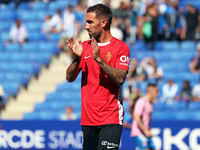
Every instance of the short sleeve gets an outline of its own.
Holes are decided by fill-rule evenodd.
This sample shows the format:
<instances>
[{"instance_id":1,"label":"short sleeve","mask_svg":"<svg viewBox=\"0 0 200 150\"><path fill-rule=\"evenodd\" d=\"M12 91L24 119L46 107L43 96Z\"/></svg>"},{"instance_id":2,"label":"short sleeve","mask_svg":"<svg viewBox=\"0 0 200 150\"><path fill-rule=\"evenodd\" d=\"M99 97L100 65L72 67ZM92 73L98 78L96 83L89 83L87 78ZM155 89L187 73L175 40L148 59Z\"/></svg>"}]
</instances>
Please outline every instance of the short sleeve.
<instances>
[{"instance_id":1,"label":"short sleeve","mask_svg":"<svg viewBox=\"0 0 200 150\"><path fill-rule=\"evenodd\" d=\"M79 69L80 67L84 72L84 65L85 63L83 58L84 54L84 43L82 43L83 47L83 53L82 53L79 65Z\"/></svg>"},{"instance_id":2,"label":"short sleeve","mask_svg":"<svg viewBox=\"0 0 200 150\"><path fill-rule=\"evenodd\" d=\"M117 56L115 66L116 69L123 69L128 71L129 69L130 55L129 49L127 45L124 43L123 44L119 50Z\"/></svg>"},{"instance_id":3,"label":"short sleeve","mask_svg":"<svg viewBox=\"0 0 200 150\"><path fill-rule=\"evenodd\" d=\"M134 115L137 115L141 116L144 108L145 103L144 102L142 99L139 99L136 103L134 109Z\"/></svg>"}]
</instances>

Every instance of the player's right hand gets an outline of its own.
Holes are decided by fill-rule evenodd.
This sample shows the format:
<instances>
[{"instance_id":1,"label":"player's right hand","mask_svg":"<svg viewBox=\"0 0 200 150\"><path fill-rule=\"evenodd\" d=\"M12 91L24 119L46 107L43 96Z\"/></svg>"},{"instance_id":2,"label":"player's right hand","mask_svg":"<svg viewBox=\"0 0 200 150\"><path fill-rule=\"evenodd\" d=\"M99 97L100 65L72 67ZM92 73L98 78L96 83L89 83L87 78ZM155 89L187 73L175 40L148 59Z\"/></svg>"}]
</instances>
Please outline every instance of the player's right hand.
<instances>
[{"instance_id":1,"label":"player's right hand","mask_svg":"<svg viewBox=\"0 0 200 150\"><path fill-rule=\"evenodd\" d=\"M146 129L143 131L146 137L152 137L153 136L150 130L148 129Z\"/></svg>"},{"instance_id":2,"label":"player's right hand","mask_svg":"<svg viewBox=\"0 0 200 150\"><path fill-rule=\"evenodd\" d=\"M80 58L82 54L83 50L83 47L80 39L78 40L78 44L75 43L73 38L71 37L72 38L68 38L67 42L69 47L75 55L79 57Z\"/></svg>"}]
</instances>

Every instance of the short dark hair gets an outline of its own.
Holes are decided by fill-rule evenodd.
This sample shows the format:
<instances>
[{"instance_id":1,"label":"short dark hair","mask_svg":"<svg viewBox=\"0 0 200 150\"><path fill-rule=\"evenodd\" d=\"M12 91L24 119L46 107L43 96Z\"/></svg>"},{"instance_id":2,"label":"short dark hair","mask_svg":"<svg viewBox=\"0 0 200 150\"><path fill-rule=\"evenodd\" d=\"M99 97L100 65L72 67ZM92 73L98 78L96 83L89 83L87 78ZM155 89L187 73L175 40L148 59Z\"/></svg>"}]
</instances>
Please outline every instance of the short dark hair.
<instances>
[{"instance_id":1,"label":"short dark hair","mask_svg":"<svg viewBox=\"0 0 200 150\"><path fill-rule=\"evenodd\" d=\"M107 5L101 4L97 4L89 7L88 6L87 13L92 12L94 12L96 14L96 18L99 18L103 16L104 18L105 16L105 18L108 22L108 27L110 28L112 22L113 14L109 7L105 6Z\"/></svg>"},{"instance_id":2,"label":"short dark hair","mask_svg":"<svg viewBox=\"0 0 200 150\"><path fill-rule=\"evenodd\" d=\"M150 87L157 87L157 84L153 83L148 83L147 88L148 89Z\"/></svg>"}]
</instances>

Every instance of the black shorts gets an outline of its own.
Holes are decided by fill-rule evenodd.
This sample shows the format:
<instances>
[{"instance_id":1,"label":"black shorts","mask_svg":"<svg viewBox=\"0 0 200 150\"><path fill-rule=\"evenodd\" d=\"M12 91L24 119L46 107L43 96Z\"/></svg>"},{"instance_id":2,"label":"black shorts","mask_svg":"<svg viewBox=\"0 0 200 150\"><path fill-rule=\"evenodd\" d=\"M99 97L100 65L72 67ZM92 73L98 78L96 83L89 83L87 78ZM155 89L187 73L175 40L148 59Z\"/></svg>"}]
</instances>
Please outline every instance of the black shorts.
<instances>
[{"instance_id":1,"label":"black shorts","mask_svg":"<svg viewBox=\"0 0 200 150\"><path fill-rule=\"evenodd\" d=\"M118 150L119 147L122 130L122 125L114 124L106 124L108 125L94 126L82 126L83 136L83 150Z\"/></svg>"}]
</instances>

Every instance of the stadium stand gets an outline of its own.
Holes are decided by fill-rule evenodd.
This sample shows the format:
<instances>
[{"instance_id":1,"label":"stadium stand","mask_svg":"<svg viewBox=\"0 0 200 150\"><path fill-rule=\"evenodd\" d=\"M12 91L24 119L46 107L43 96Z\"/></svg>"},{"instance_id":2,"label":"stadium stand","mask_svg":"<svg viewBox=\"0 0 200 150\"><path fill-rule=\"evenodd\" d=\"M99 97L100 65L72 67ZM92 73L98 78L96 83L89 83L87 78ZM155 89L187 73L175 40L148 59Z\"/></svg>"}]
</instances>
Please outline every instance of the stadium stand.
<instances>
[{"instance_id":1,"label":"stadium stand","mask_svg":"<svg viewBox=\"0 0 200 150\"><path fill-rule=\"evenodd\" d=\"M80 74L74 83L69 83L65 81L65 71L67 67L64 61L65 57L61 55L61 58L54 57L60 52L57 45L60 35L58 34L51 34L50 39L46 39L46 36L40 33L40 28L45 15L48 14L54 14L58 8L64 9L69 3L75 6L78 2L75 0L71 1L65 0L60 1L53 1L48 4L41 2L36 2L30 10L28 3L21 3L14 14L14 4L12 3L6 5L0 9L0 22L5 22L0 24L0 82L3 86L5 91L4 102L6 105L6 110L2 112L1 117L3 119L19 119L32 120L36 119L47 120L59 120L67 105L71 105L80 120L81 105L80 88L81 75ZM137 41L134 45L129 45L131 54L131 57L136 57L140 61L145 57L150 56L155 58L157 62L164 69L164 76L163 81L159 83L159 90L162 91L162 85L169 79L174 79L177 84L181 85L182 81L186 79L190 81L193 87L199 80L199 75L194 75L189 72L189 62L195 53L195 47L196 43L191 41L177 42L157 42L154 51L147 50L143 42ZM155 111L153 114L153 120L192 120L200 120L199 113L200 104L196 102L191 102L188 104L185 102L175 102L170 107L165 104L159 102L155 104ZM29 41L23 45L11 44L4 46L3 42L9 38L9 30L13 23L16 13L27 26L29 31ZM145 93L147 82L141 82L140 87L142 92ZM125 101L125 114L129 114L128 106ZM185 0L181 1L181 5L185 5L188 1ZM196 0L190 0L190 3L196 4ZM131 115L125 115L128 120ZM24 86L28 86L28 90L22 87ZM18 96L15 100L12 96ZM49 66L49 68L43 67L45 66Z\"/></svg>"}]
</instances>

